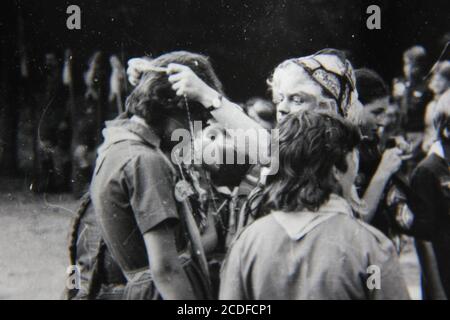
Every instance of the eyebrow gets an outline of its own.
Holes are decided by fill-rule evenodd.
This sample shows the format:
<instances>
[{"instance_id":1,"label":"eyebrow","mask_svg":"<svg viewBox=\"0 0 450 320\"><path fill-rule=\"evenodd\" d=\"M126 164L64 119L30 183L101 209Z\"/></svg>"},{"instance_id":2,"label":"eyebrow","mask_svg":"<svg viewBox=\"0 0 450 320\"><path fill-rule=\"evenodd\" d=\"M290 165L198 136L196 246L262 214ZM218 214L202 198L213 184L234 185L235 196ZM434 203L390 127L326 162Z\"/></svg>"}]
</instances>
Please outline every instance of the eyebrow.
<instances>
[{"instance_id":1,"label":"eyebrow","mask_svg":"<svg viewBox=\"0 0 450 320\"><path fill-rule=\"evenodd\" d=\"M303 92L291 92L293 93L288 93L288 95L286 96L290 97L295 96L299 96L303 98L306 98L311 100L316 99L316 96L314 95Z\"/></svg>"}]
</instances>

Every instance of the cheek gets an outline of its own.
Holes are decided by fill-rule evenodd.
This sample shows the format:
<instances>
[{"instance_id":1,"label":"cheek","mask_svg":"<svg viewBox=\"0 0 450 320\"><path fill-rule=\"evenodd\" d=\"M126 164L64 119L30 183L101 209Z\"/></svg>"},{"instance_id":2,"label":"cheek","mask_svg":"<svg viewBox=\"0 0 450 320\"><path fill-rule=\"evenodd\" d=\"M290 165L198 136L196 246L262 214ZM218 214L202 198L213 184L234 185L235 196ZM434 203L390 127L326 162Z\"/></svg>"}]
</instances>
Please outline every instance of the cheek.
<instances>
[{"instance_id":1,"label":"cheek","mask_svg":"<svg viewBox=\"0 0 450 320\"><path fill-rule=\"evenodd\" d=\"M435 85L435 89L436 88L440 91L444 91L448 85L445 81L441 80L443 81L436 81Z\"/></svg>"},{"instance_id":2,"label":"cheek","mask_svg":"<svg viewBox=\"0 0 450 320\"><path fill-rule=\"evenodd\" d=\"M359 154L357 153L356 152L353 160L354 172L355 177L357 176L359 169Z\"/></svg>"},{"instance_id":3,"label":"cheek","mask_svg":"<svg viewBox=\"0 0 450 320\"><path fill-rule=\"evenodd\" d=\"M305 102L304 104L298 105L293 104L290 109L290 112L293 113L301 111L314 111L318 109L318 105L312 102Z\"/></svg>"}]
</instances>

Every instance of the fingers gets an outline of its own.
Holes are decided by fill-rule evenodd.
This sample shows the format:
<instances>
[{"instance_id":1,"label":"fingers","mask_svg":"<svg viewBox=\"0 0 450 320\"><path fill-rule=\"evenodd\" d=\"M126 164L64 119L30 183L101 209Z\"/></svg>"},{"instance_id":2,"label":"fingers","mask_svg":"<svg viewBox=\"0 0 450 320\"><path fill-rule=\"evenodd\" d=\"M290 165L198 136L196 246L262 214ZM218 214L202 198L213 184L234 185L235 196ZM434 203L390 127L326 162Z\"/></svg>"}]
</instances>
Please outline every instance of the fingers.
<instances>
[{"instance_id":1,"label":"fingers","mask_svg":"<svg viewBox=\"0 0 450 320\"><path fill-rule=\"evenodd\" d=\"M401 149L400 149L396 147L394 148L388 149L384 152L382 162L383 169L384 168L392 173L393 173L399 170L403 161L402 157L401 157L403 153Z\"/></svg>"},{"instance_id":2,"label":"fingers","mask_svg":"<svg viewBox=\"0 0 450 320\"><path fill-rule=\"evenodd\" d=\"M128 80L134 87L138 84L141 77L142 73L148 70L151 68L151 64L148 60L141 58L133 58L129 60L128 61L128 66L127 70Z\"/></svg>"},{"instance_id":3,"label":"fingers","mask_svg":"<svg viewBox=\"0 0 450 320\"><path fill-rule=\"evenodd\" d=\"M172 85L172 89L175 91L178 96L182 96L183 95L185 90L184 91L184 86L181 82L177 82Z\"/></svg>"},{"instance_id":4,"label":"fingers","mask_svg":"<svg viewBox=\"0 0 450 320\"><path fill-rule=\"evenodd\" d=\"M173 63L168 65L167 70L167 74L169 74L168 81L172 84L172 88L178 96L183 96L184 94L184 87L183 83L184 75L182 72L184 69L182 65L174 64Z\"/></svg>"},{"instance_id":5,"label":"fingers","mask_svg":"<svg viewBox=\"0 0 450 320\"><path fill-rule=\"evenodd\" d=\"M138 84L140 76L140 73L133 69L128 68L127 70L128 78L129 82L134 86L136 86Z\"/></svg>"},{"instance_id":6,"label":"fingers","mask_svg":"<svg viewBox=\"0 0 450 320\"><path fill-rule=\"evenodd\" d=\"M400 156L403 152L400 148L396 147L394 148L392 148L391 151L392 153L398 156Z\"/></svg>"},{"instance_id":7,"label":"fingers","mask_svg":"<svg viewBox=\"0 0 450 320\"><path fill-rule=\"evenodd\" d=\"M178 82L179 81L183 78L183 74L181 73L177 73L173 74L168 77L168 81L172 83Z\"/></svg>"},{"instance_id":8,"label":"fingers","mask_svg":"<svg viewBox=\"0 0 450 320\"><path fill-rule=\"evenodd\" d=\"M402 150L397 147L392 148L388 149L385 152L386 157L400 156L402 154Z\"/></svg>"},{"instance_id":9,"label":"fingers","mask_svg":"<svg viewBox=\"0 0 450 320\"><path fill-rule=\"evenodd\" d=\"M145 59L141 58L133 58L128 60L128 66L131 67L138 69L144 69L151 65L151 62Z\"/></svg>"},{"instance_id":10,"label":"fingers","mask_svg":"<svg viewBox=\"0 0 450 320\"><path fill-rule=\"evenodd\" d=\"M400 156L400 159L403 161L409 160L413 158L413 154L405 154L407 155Z\"/></svg>"},{"instance_id":11,"label":"fingers","mask_svg":"<svg viewBox=\"0 0 450 320\"><path fill-rule=\"evenodd\" d=\"M186 95L184 90L180 88L180 89L176 91L176 95L181 97Z\"/></svg>"},{"instance_id":12,"label":"fingers","mask_svg":"<svg viewBox=\"0 0 450 320\"><path fill-rule=\"evenodd\" d=\"M168 81L172 84L172 88L176 93L178 96L182 96L186 95L187 82L186 71L190 69L189 68L185 66L177 64L170 64L167 68L167 73L172 75L168 76Z\"/></svg>"},{"instance_id":13,"label":"fingers","mask_svg":"<svg viewBox=\"0 0 450 320\"><path fill-rule=\"evenodd\" d=\"M180 73L184 71L190 70L190 68L186 66L180 64L174 63L170 63L167 68L167 73L171 75L174 74Z\"/></svg>"}]
</instances>

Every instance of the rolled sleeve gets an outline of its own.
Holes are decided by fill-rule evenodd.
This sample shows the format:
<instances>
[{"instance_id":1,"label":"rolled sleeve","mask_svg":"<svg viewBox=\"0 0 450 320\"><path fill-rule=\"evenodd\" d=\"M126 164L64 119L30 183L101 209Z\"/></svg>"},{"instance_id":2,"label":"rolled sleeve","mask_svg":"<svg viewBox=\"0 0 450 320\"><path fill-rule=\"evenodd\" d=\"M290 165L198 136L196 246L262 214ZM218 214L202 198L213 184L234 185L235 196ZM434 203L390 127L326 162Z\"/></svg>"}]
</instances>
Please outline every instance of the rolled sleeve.
<instances>
[{"instance_id":1,"label":"rolled sleeve","mask_svg":"<svg viewBox=\"0 0 450 320\"><path fill-rule=\"evenodd\" d=\"M242 278L241 265L241 259L240 254L242 253L242 249L239 240L231 247L226 259L223 264L221 270L220 279L220 285L219 300L242 300L246 299L244 286Z\"/></svg>"},{"instance_id":2,"label":"rolled sleeve","mask_svg":"<svg viewBox=\"0 0 450 320\"><path fill-rule=\"evenodd\" d=\"M368 294L367 298L373 300L409 300L410 298L405 280L395 247L391 241L380 232L371 227L364 224L369 233L360 233L359 242L365 249L361 251L368 253L368 267L375 267L380 273L374 277L380 279L379 288L369 288L368 284L371 274L367 268L367 278L365 279L367 292Z\"/></svg>"},{"instance_id":3,"label":"rolled sleeve","mask_svg":"<svg viewBox=\"0 0 450 320\"><path fill-rule=\"evenodd\" d=\"M170 220L179 221L176 203L174 197L174 183L172 175L168 166L160 154L149 152L144 154L139 154L131 161L127 165L124 170L130 199L130 204L139 228L142 234L147 232L163 222Z\"/></svg>"}]
</instances>

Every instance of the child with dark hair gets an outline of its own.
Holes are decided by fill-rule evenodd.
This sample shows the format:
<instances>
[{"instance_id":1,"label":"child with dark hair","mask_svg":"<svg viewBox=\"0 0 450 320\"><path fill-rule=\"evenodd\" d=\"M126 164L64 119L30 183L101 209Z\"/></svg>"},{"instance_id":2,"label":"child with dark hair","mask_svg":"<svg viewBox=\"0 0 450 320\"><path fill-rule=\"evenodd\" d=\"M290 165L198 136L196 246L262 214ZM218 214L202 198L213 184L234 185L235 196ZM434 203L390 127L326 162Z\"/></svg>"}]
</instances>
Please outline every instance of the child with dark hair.
<instances>
[{"instance_id":1,"label":"child with dark hair","mask_svg":"<svg viewBox=\"0 0 450 320\"><path fill-rule=\"evenodd\" d=\"M408 299L407 290L393 246L384 235L354 217L351 207L345 199L349 197L358 169L358 146L360 139L358 129L341 118L333 115L316 112L304 111L286 116L280 124L279 149L279 171L268 178L258 209L263 216L247 227L238 237L232 246L222 269L220 295L222 299ZM370 268L376 268L380 273L380 283L374 285L370 280Z\"/></svg>"},{"instance_id":2,"label":"child with dark hair","mask_svg":"<svg viewBox=\"0 0 450 320\"><path fill-rule=\"evenodd\" d=\"M190 121L206 121L205 110L190 102L187 108L187 98L176 96L172 89L165 70L170 63L182 63L188 65L197 72L202 79L217 90L221 91L221 86L207 58L202 55L180 51L165 54L151 61L151 69L145 72L142 79L126 101L127 114L106 123L106 128L103 132L104 142L99 149L90 190L90 194L97 219L107 248L127 279L123 295L123 299L204 299L210 297L209 274L195 213L186 201L191 200L179 192L187 192L185 173L177 171L169 156L173 146L179 142L171 140L171 133L177 129L188 130L191 126ZM190 252L188 260L179 258L186 252ZM189 108L189 118L185 109Z\"/></svg>"},{"instance_id":3,"label":"child with dark hair","mask_svg":"<svg viewBox=\"0 0 450 320\"><path fill-rule=\"evenodd\" d=\"M385 115L389 102L389 95L385 82L375 71L364 68L355 71L357 81L356 84L360 101L364 104L362 122L360 126L363 138L360 148L360 168L357 183L359 193L367 195L366 199L369 209L368 214L363 220L373 225L393 239L398 233L394 225L394 217L397 209L392 206L388 205L387 196L396 187L392 182L394 176L401 169L403 149L407 149L407 143L399 137L395 137L395 141L399 141L400 147L395 144L386 149L382 141L386 140L384 129L386 122ZM389 138L394 140L394 136Z\"/></svg>"},{"instance_id":4,"label":"child with dark hair","mask_svg":"<svg viewBox=\"0 0 450 320\"><path fill-rule=\"evenodd\" d=\"M426 158L420 162L411 177L411 184L418 196L410 203L415 214L411 229L412 235L427 242L417 241L419 257L423 271L424 296L428 299L445 299L450 297L450 215L450 173L449 169L450 159L450 90L447 90L438 101L434 117L434 125L437 131L437 141L432 145Z\"/></svg>"}]
</instances>

